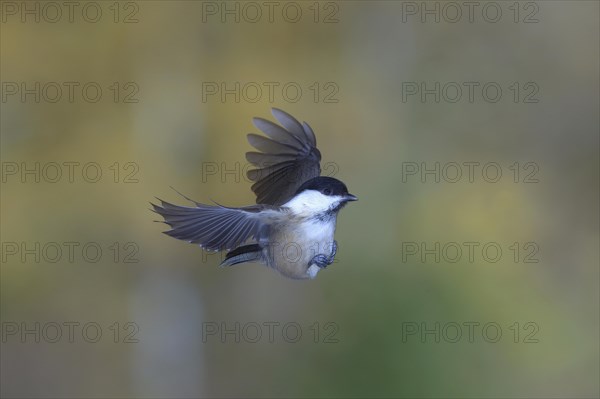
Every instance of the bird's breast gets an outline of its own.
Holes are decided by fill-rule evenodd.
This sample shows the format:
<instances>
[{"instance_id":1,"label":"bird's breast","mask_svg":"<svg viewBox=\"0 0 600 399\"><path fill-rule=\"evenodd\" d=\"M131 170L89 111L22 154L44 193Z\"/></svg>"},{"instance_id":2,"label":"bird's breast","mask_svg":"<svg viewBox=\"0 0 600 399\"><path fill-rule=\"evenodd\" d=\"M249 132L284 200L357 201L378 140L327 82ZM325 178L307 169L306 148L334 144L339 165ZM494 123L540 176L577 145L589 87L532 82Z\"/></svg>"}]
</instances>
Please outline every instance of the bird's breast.
<instances>
[{"instance_id":1,"label":"bird's breast","mask_svg":"<svg viewBox=\"0 0 600 399\"><path fill-rule=\"evenodd\" d=\"M304 236L307 241L322 242L327 242L331 243L333 241L335 230L336 225L335 220L326 222L323 222L319 220L309 219L299 224L298 229L298 234Z\"/></svg>"},{"instance_id":2,"label":"bird's breast","mask_svg":"<svg viewBox=\"0 0 600 399\"><path fill-rule=\"evenodd\" d=\"M328 256L332 253L335 229L335 220L325 223L309 218L302 219L300 220L296 218L272 231L268 253L269 265L278 270L288 277L297 278L311 278L307 273L310 262L316 255L321 254Z\"/></svg>"}]
</instances>

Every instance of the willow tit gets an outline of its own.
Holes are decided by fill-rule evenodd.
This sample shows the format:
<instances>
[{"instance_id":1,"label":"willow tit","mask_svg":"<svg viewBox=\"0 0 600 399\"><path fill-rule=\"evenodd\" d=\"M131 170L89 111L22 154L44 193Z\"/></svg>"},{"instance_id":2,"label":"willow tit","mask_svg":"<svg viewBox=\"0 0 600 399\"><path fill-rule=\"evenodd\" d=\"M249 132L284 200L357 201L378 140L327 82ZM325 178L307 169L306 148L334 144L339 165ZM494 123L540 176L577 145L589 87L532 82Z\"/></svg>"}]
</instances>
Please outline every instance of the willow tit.
<instances>
[{"instance_id":1,"label":"willow tit","mask_svg":"<svg viewBox=\"0 0 600 399\"><path fill-rule=\"evenodd\" d=\"M207 205L188 199L196 205L189 207L174 205L159 199L161 206L152 204L154 209L172 229L164 233L170 236L195 244L209 251L229 251L220 266L228 266L249 262L260 262L288 277L296 279L315 278L318 272L333 263L337 250L337 243L334 239L338 212L350 201L356 201L357 197L349 193L345 184L335 178L322 176L320 167L321 153L316 147L315 133L307 123L301 123L284 111L273 108L272 114L282 126L261 118L253 118L254 125L269 137L249 133L247 137L250 144L261 152L246 152L246 159L258 168L247 172L248 178L255 183L251 187L257 198L257 204L239 208Z\"/></svg>"}]
</instances>

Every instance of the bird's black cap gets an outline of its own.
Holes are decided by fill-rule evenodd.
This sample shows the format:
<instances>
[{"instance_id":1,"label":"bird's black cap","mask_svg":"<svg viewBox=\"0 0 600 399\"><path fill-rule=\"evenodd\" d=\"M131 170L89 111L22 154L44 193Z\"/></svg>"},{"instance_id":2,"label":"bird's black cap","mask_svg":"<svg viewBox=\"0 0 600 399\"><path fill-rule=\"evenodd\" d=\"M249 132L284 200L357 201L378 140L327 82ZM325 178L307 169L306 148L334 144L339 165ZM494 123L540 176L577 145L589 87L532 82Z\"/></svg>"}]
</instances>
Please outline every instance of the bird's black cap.
<instances>
[{"instance_id":1,"label":"bird's black cap","mask_svg":"<svg viewBox=\"0 0 600 399\"><path fill-rule=\"evenodd\" d=\"M296 195L306 190L313 190L321 192L323 195L332 196L341 196L346 197L350 200L356 200L356 197L348 193L348 190L345 184L339 180L331 177L323 176L318 177L314 178L307 181L300 186L296 193Z\"/></svg>"}]
</instances>

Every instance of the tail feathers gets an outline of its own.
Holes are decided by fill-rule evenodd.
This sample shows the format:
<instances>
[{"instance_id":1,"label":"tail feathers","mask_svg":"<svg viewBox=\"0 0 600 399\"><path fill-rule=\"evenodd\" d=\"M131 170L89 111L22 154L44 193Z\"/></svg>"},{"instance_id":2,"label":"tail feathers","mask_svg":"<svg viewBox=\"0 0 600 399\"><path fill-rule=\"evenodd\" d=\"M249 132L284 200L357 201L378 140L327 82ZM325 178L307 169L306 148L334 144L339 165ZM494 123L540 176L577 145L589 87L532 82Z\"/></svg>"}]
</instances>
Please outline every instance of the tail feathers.
<instances>
[{"instance_id":1,"label":"tail feathers","mask_svg":"<svg viewBox=\"0 0 600 399\"><path fill-rule=\"evenodd\" d=\"M257 244L252 244L239 247L227 253L227 254L220 266L230 266L242 263L249 262L254 262L262 260L262 248Z\"/></svg>"}]
</instances>

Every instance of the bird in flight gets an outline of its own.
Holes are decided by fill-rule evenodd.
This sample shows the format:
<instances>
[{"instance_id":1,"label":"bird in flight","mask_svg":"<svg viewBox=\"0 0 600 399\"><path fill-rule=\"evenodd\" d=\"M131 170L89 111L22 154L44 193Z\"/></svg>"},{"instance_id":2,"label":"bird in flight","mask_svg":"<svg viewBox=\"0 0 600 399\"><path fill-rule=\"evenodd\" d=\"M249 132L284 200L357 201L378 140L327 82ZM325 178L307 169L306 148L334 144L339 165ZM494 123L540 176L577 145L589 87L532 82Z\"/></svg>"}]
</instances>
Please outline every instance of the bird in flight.
<instances>
[{"instance_id":1,"label":"bird in flight","mask_svg":"<svg viewBox=\"0 0 600 399\"><path fill-rule=\"evenodd\" d=\"M248 134L248 142L260 152L246 152L246 159L257 168L247 171L248 178L255 183L251 187L256 196L256 204L237 208L218 205L207 205L185 198L193 202L194 206L179 206L160 200L160 205L152 204L154 211L162 216L171 229L165 232L169 236L198 245L208 251L228 251L221 265L228 266L250 262L262 263L287 277L295 279L314 279L319 271L332 264L338 248L334 237L338 212L350 201L356 201L357 197L349 193L345 184L339 180L331 177L321 176L321 154L316 145L316 137L311 127L305 122L301 123L289 114L274 107L271 112L280 125L261 118L253 118L254 125L266 135Z\"/></svg>"}]
</instances>

